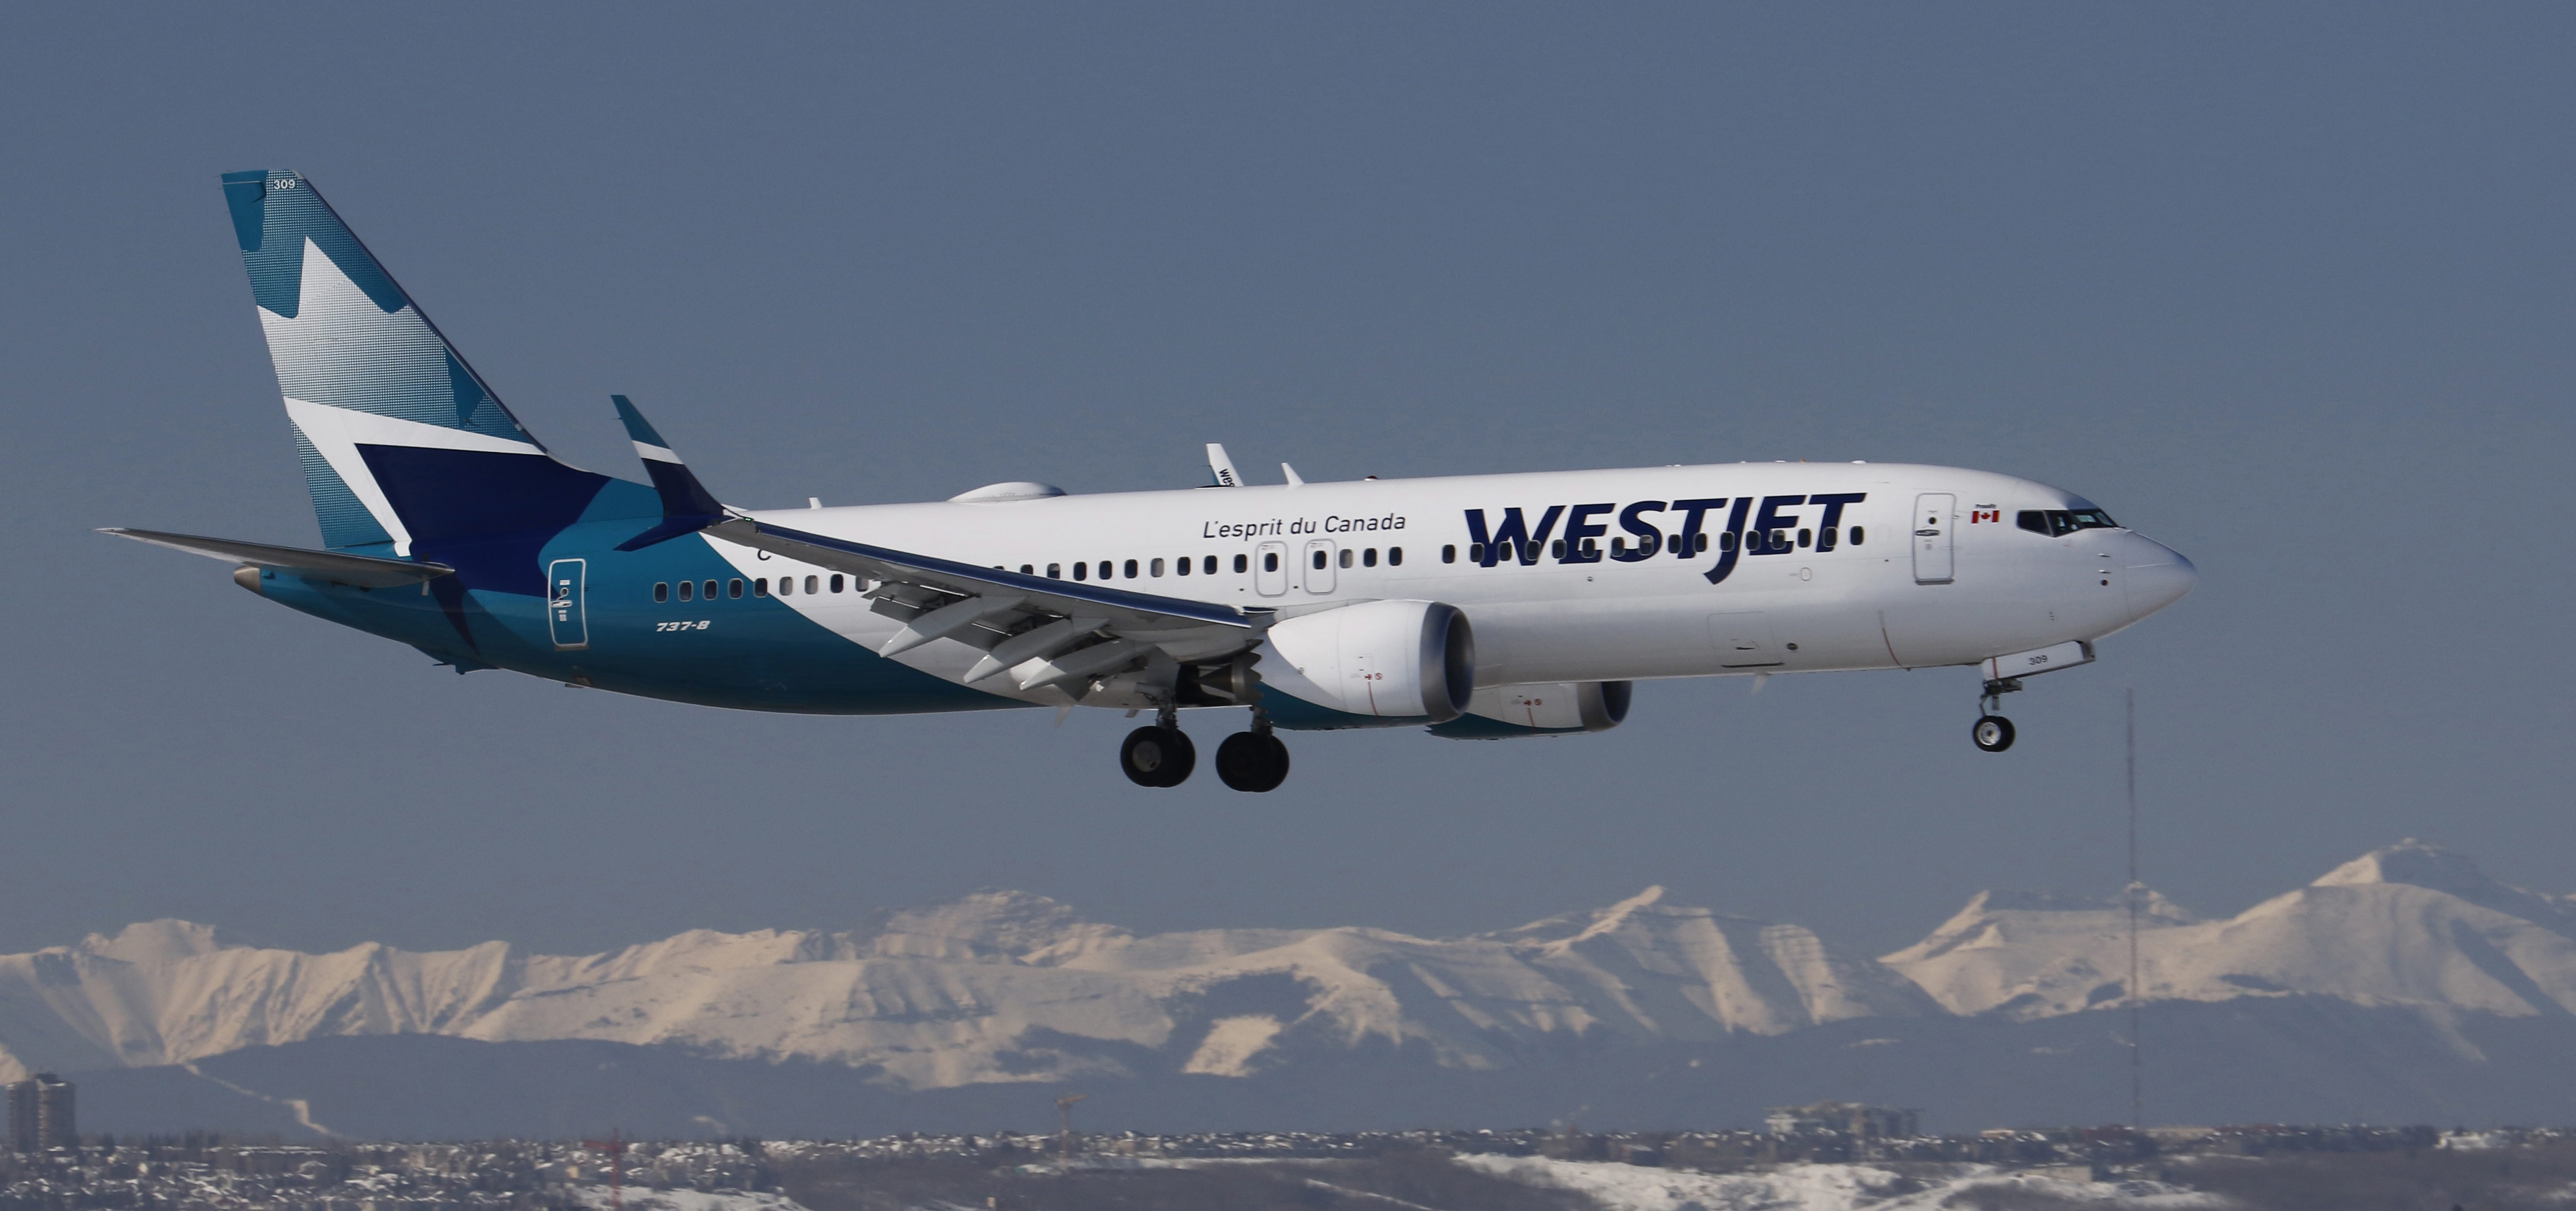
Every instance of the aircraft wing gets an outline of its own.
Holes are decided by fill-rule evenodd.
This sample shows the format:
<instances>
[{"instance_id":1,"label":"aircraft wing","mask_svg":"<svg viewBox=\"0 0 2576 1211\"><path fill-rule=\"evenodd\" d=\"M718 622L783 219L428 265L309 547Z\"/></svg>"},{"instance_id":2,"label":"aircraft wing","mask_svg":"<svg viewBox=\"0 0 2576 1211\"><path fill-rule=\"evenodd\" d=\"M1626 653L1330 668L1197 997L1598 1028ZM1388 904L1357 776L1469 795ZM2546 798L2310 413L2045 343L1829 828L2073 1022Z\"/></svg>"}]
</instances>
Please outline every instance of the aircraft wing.
<instances>
[{"instance_id":1,"label":"aircraft wing","mask_svg":"<svg viewBox=\"0 0 2576 1211\"><path fill-rule=\"evenodd\" d=\"M454 572L453 567L433 562L386 559L335 552L127 528L102 528L100 532L218 559L291 573L299 576L365 588L383 588L422 583Z\"/></svg>"},{"instance_id":2,"label":"aircraft wing","mask_svg":"<svg viewBox=\"0 0 2576 1211\"><path fill-rule=\"evenodd\" d=\"M961 679L970 684L1009 670L1023 691L1114 672L1160 655L1182 662L1221 659L1256 647L1275 612L1168 597L984 567L806 532L739 515L705 530L713 537L877 582L868 594L907 625L879 651L888 657L940 638L956 638L985 649L988 655Z\"/></svg>"}]
</instances>

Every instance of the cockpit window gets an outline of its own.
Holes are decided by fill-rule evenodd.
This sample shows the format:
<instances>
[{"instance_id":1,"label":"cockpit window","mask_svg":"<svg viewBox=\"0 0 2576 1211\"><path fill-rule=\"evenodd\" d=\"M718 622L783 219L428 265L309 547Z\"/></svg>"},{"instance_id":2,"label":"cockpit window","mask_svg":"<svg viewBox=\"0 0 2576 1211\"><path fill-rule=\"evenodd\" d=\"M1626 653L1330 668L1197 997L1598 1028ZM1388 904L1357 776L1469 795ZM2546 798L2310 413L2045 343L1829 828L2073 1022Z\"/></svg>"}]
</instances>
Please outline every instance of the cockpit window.
<instances>
[{"instance_id":1,"label":"cockpit window","mask_svg":"<svg viewBox=\"0 0 2576 1211\"><path fill-rule=\"evenodd\" d=\"M2079 510L2021 510L2016 515L2017 528L2049 536L2061 536L2092 528L2118 528L2106 512L2097 509Z\"/></svg>"}]
</instances>

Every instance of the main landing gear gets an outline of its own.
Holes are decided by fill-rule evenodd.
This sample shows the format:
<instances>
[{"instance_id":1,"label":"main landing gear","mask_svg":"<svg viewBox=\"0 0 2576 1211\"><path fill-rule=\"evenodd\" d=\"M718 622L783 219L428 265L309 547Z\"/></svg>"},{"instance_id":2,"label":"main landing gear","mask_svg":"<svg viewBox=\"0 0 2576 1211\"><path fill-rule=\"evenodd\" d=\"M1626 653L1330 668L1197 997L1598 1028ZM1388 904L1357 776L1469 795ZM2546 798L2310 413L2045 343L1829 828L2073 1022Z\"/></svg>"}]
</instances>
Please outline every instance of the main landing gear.
<instances>
[{"instance_id":1,"label":"main landing gear","mask_svg":"<svg viewBox=\"0 0 2576 1211\"><path fill-rule=\"evenodd\" d=\"M1189 777L1195 766L1195 746L1178 726L1176 709L1166 707L1159 711L1156 725L1134 729L1121 745L1120 768L1131 781L1141 786L1160 788L1178 787Z\"/></svg>"},{"instance_id":2,"label":"main landing gear","mask_svg":"<svg viewBox=\"0 0 2576 1211\"><path fill-rule=\"evenodd\" d=\"M1228 787L1240 791L1258 793L1267 792L1280 786L1290 770L1290 757L1284 743L1277 739L1265 712L1255 705L1251 730L1229 736L1220 746L1215 760L1219 777Z\"/></svg>"},{"instance_id":3,"label":"main landing gear","mask_svg":"<svg viewBox=\"0 0 2576 1211\"><path fill-rule=\"evenodd\" d=\"M2010 748L2016 737L2015 727L2009 719L1999 714L2001 695L2023 689L2018 678L1985 681L1980 700L1981 715L1972 728L1972 739L1979 750L1998 754Z\"/></svg>"},{"instance_id":4,"label":"main landing gear","mask_svg":"<svg viewBox=\"0 0 2576 1211\"><path fill-rule=\"evenodd\" d=\"M1195 766L1195 746L1177 724L1177 711L1167 706L1159 712L1156 725L1134 729L1120 746L1120 770L1136 785L1157 788L1179 787L1190 776ZM1238 791L1260 793L1276 789L1286 778L1291 763L1285 744L1275 737L1266 715L1255 708L1252 730L1230 735L1218 748L1215 760L1217 774L1228 787Z\"/></svg>"}]
</instances>

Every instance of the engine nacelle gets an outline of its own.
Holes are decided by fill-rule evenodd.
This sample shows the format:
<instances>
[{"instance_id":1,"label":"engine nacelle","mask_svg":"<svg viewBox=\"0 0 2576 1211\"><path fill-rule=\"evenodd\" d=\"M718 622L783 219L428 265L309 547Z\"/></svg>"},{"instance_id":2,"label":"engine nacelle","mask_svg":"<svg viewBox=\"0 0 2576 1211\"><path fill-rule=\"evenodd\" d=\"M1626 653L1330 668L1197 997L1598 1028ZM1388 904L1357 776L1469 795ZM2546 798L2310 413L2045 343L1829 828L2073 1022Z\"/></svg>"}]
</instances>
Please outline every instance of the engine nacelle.
<instances>
[{"instance_id":1,"label":"engine nacelle","mask_svg":"<svg viewBox=\"0 0 2576 1211\"><path fill-rule=\"evenodd\" d=\"M1471 698L1466 715L1432 728L1434 734L1457 739L1492 739L1604 732L1625 720L1632 700L1633 681L1511 685L1479 689Z\"/></svg>"},{"instance_id":2,"label":"engine nacelle","mask_svg":"<svg viewBox=\"0 0 2576 1211\"><path fill-rule=\"evenodd\" d=\"M1447 721L1460 717L1473 695L1475 658L1472 629L1463 613L1446 603L1417 600L1388 600L1363 603L1284 620L1270 627L1255 669L1264 687L1344 717L1308 720L1274 702L1265 708L1281 726L1322 728Z\"/></svg>"}]
</instances>

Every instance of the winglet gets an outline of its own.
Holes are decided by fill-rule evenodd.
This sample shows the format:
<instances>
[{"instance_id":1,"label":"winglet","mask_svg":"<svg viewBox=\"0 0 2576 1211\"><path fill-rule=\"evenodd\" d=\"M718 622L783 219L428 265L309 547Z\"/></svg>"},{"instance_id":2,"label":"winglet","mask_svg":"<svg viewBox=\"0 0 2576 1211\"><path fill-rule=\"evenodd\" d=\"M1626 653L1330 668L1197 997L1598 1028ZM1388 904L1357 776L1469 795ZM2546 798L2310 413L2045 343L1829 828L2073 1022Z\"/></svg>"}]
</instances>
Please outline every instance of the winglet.
<instances>
[{"instance_id":1,"label":"winglet","mask_svg":"<svg viewBox=\"0 0 2576 1211\"><path fill-rule=\"evenodd\" d=\"M695 532L724 517L723 506L712 496L626 396L613 394L611 399L661 499L664 513L662 522L616 548L621 551L641 549L680 535Z\"/></svg>"},{"instance_id":2,"label":"winglet","mask_svg":"<svg viewBox=\"0 0 2576 1211\"><path fill-rule=\"evenodd\" d=\"M1293 466L1283 461L1281 465L1288 487L1303 486L1305 482L1293 467Z\"/></svg>"},{"instance_id":3,"label":"winglet","mask_svg":"<svg viewBox=\"0 0 2576 1211\"><path fill-rule=\"evenodd\" d=\"M1219 443L1206 443L1206 451L1215 487L1240 487L1243 482L1224 446Z\"/></svg>"}]
</instances>

